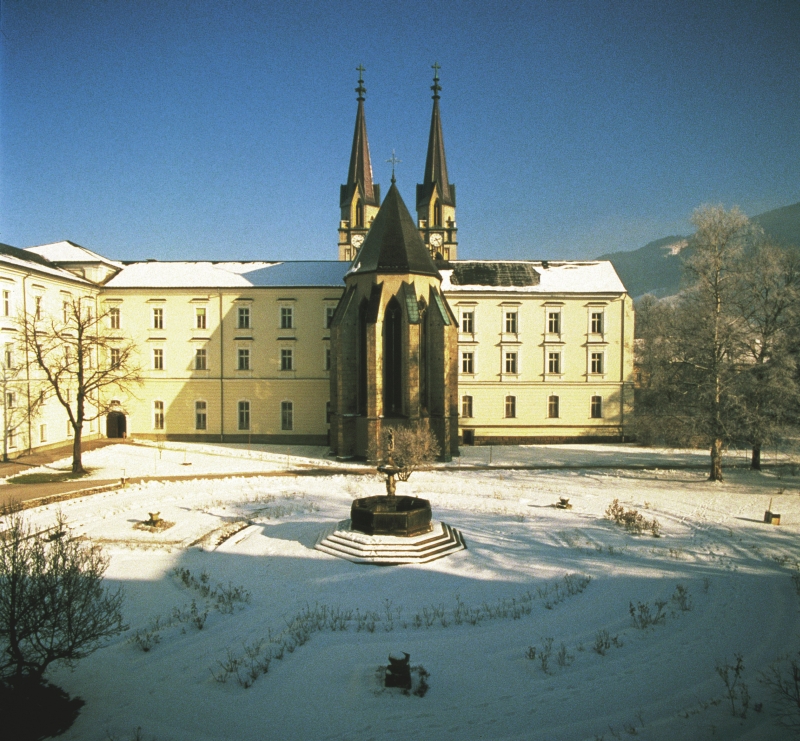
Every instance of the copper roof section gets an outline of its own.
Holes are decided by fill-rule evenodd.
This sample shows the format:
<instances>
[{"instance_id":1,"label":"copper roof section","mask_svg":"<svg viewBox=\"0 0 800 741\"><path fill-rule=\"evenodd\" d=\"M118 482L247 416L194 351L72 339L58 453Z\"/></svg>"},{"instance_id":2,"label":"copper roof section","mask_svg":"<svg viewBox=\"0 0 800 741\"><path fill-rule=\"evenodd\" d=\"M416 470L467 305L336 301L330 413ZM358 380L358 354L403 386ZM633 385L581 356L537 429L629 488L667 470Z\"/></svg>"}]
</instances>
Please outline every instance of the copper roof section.
<instances>
[{"instance_id":1,"label":"copper roof section","mask_svg":"<svg viewBox=\"0 0 800 741\"><path fill-rule=\"evenodd\" d=\"M396 186L393 182L377 214L362 246L355 258L348 275L372 272L427 275L441 277Z\"/></svg>"},{"instance_id":2,"label":"copper roof section","mask_svg":"<svg viewBox=\"0 0 800 741\"><path fill-rule=\"evenodd\" d=\"M365 70L359 65L359 84L355 90L358 94L358 105L353 142L348 173L347 183L341 186L340 201L340 206L345 206L351 201L354 192L357 188L365 204L379 206L380 190L379 186L373 184L373 177L364 110L364 104L366 89L363 84L361 73Z\"/></svg>"},{"instance_id":3,"label":"copper roof section","mask_svg":"<svg viewBox=\"0 0 800 741\"><path fill-rule=\"evenodd\" d=\"M438 64L434 64L435 73L434 84L430 87L433 92L433 107L423 183L417 186L417 207L428 202L434 189L438 186L440 201L445 204L455 206L455 187L449 181L448 177L444 144L439 103L441 86L439 85Z\"/></svg>"}]
</instances>

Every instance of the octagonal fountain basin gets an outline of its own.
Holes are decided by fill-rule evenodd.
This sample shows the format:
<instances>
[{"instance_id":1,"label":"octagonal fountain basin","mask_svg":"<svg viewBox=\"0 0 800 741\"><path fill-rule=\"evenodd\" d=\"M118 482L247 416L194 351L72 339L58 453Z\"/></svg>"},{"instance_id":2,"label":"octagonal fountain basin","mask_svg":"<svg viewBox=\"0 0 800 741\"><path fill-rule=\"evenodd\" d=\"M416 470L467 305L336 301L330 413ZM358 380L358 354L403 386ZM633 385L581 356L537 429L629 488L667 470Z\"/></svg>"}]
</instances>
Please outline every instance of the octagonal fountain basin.
<instances>
[{"instance_id":1,"label":"octagonal fountain basin","mask_svg":"<svg viewBox=\"0 0 800 741\"><path fill-rule=\"evenodd\" d=\"M384 495L355 499L351 507L351 517L352 529L371 535L390 535L404 537L410 537L430 532L432 528L431 522L432 516L430 503L428 500L407 496L397 496L391 497Z\"/></svg>"}]
</instances>

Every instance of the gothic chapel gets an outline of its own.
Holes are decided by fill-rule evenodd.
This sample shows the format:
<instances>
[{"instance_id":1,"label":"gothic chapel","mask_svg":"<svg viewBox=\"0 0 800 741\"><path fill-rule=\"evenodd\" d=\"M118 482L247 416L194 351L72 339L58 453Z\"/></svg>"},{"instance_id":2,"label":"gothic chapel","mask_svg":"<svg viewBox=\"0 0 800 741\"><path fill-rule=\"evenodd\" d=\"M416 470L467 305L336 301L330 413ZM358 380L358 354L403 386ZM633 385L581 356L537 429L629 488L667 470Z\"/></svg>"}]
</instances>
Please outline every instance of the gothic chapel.
<instances>
[{"instance_id":1,"label":"gothic chapel","mask_svg":"<svg viewBox=\"0 0 800 741\"><path fill-rule=\"evenodd\" d=\"M449 182L440 109L439 66L434 64L433 103L423 181L416 188L413 218L393 180L384 198L373 179L364 107L366 89L359 73L355 127L347 177L339 193L338 260L244 261L119 262L68 241L20 249L0 244L0 335L6 366L14 371L4 398L6 417L15 420L4 432L9 455L66 443L72 431L65 409L43 388L41 375L20 339L19 314L32 312L56 322L71 299L93 300L97 316L105 317L109 355L91 361L114 369L114 343L135 342L143 384L133 393L118 392L95 400L83 435L218 442L327 445L337 456L381 460L387 427L431 430L439 442L444 460L458 454L459 445L625 440L628 435L633 399L633 303L609 261L458 260L455 184Z\"/></svg>"}]
</instances>

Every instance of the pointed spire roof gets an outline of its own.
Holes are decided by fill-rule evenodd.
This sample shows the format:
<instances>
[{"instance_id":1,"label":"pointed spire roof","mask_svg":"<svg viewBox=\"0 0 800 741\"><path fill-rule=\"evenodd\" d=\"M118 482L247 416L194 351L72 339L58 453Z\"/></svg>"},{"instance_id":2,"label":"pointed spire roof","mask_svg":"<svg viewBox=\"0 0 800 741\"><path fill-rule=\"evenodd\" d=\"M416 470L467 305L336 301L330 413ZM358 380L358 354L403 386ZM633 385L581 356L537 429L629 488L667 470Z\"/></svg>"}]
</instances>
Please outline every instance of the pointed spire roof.
<instances>
[{"instance_id":1,"label":"pointed spire roof","mask_svg":"<svg viewBox=\"0 0 800 741\"><path fill-rule=\"evenodd\" d=\"M373 177L364 110L364 104L366 89L363 83L363 65L358 65L359 77L358 86L355 90L358 94L358 104L354 135L349 166L347 182L341 189L341 205L343 206L351 200L354 192L358 188L365 203L372 205L379 205L379 186L373 185Z\"/></svg>"},{"instance_id":2,"label":"pointed spire roof","mask_svg":"<svg viewBox=\"0 0 800 741\"><path fill-rule=\"evenodd\" d=\"M426 275L441 277L400 194L395 183L392 184L375 218L364 242L356 256L348 275L370 273L393 273Z\"/></svg>"},{"instance_id":3,"label":"pointed spire roof","mask_svg":"<svg viewBox=\"0 0 800 741\"><path fill-rule=\"evenodd\" d=\"M444 144L439 103L441 88L438 75L439 66L437 62L433 66L435 73L432 87L433 95L433 107L423 183L418 188L418 205L429 200L434 188L438 186L440 198L443 203L455 206L455 192L449 181L448 177Z\"/></svg>"}]
</instances>

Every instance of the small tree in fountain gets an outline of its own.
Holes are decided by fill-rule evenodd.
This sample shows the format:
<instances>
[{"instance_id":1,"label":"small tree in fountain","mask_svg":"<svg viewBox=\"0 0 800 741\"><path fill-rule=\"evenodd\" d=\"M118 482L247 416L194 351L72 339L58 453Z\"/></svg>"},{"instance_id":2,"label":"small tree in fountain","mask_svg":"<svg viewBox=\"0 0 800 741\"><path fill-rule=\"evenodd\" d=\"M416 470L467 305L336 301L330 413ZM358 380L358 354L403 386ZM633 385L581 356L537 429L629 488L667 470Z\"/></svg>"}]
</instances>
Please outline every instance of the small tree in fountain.
<instances>
[{"instance_id":1,"label":"small tree in fountain","mask_svg":"<svg viewBox=\"0 0 800 741\"><path fill-rule=\"evenodd\" d=\"M441 451L439 444L430 430L421 428L412 429L404 428L392 428L387 431L387 447L389 451L389 457L399 470L396 475L400 481L407 481L413 472L423 466L437 459Z\"/></svg>"},{"instance_id":2,"label":"small tree in fountain","mask_svg":"<svg viewBox=\"0 0 800 741\"><path fill-rule=\"evenodd\" d=\"M23 314L19 322L26 350L40 370L42 381L52 389L53 395L65 410L74 436L72 473L83 473L81 443L84 423L98 419L109 411L108 392L126 391L141 381L141 371L136 361L136 348L133 342L120 336L110 310L100 311L91 296L69 298L63 302L61 314L55 315Z\"/></svg>"}]
</instances>

